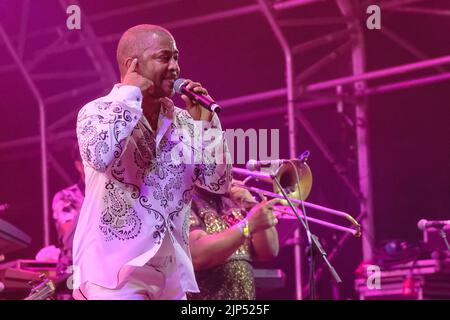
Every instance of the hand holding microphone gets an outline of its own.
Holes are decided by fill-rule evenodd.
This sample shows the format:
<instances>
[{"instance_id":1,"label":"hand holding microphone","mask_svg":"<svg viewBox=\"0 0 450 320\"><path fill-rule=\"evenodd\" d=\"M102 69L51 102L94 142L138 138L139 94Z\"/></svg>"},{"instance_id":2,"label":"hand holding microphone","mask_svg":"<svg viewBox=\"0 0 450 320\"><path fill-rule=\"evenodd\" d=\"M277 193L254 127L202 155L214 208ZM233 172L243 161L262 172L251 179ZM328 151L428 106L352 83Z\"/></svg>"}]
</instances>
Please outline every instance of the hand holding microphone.
<instances>
[{"instance_id":1,"label":"hand holding microphone","mask_svg":"<svg viewBox=\"0 0 450 320\"><path fill-rule=\"evenodd\" d=\"M219 105L209 96L207 91L200 83L192 81L188 79L179 78L175 81L174 85L174 89L177 93L181 94L181 97L186 104L187 110L193 118L195 120L203 120L210 121L212 118L212 113L214 112L218 113L220 109Z\"/></svg>"}]
</instances>

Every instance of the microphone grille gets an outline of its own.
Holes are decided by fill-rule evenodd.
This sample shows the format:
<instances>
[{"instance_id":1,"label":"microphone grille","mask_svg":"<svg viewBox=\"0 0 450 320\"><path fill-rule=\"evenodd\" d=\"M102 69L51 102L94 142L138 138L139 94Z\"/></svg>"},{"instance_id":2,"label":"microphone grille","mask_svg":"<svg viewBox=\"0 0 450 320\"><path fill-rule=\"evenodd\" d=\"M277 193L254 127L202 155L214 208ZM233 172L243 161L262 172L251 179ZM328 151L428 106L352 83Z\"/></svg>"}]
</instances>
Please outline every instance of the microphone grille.
<instances>
[{"instance_id":1,"label":"microphone grille","mask_svg":"<svg viewBox=\"0 0 450 320\"><path fill-rule=\"evenodd\" d=\"M424 230L426 229L427 220L426 219L422 219L418 221L417 225L418 229L423 231Z\"/></svg>"},{"instance_id":2,"label":"microphone grille","mask_svg":"<svg viewBox=\"0 0 450 320\"><path fill-rule=\"evenodd\" d=\"M246 168L250 171L254 171L258 169L257 167L257 163L258 164L256 160L252 159L248 160L246 164Z\"/></svg>"},{"instance_id":3,"label":"microphone grille","mask_svg":"<svg viewBox=\"0 0 450 320\"><path fill-rule=\"evenodd\" d=\"M174 83L174 88L175 92L179 93L180 95L181 93L181 89L184 84L186 80L187 79L182 78L178 78Z\"/></svg>"}]
</instances>

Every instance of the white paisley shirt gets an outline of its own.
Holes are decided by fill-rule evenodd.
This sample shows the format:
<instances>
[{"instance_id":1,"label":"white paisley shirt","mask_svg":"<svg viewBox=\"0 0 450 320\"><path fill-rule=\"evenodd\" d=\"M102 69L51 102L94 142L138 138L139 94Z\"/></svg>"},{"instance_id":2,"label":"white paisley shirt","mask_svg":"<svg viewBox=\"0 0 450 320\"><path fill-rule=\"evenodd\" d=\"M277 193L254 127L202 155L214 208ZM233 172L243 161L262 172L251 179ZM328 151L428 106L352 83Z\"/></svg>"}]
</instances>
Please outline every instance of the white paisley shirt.
<instances>
[{"instance_id":1,"label":"white paisley shirt","mask_svg":"<svg viewBox=\"0 0 450 320\"><path fill-rule=\"evenodd\" d=\"M194 121L187 111L165 104L161 108L156 132L150 127L141 107L142 95L138 87L116 85L108 95L86 104L79 112L77 122L77 136L86 176L86 192L74 239L74 289L88 281L107 288L115 288L118 283L119 272L124 265L142 266L156 254L165 236L169 236L174 250L182 289L186 292L198 292L191 260L188 237L191 194L194 184L215 193L225 193L231 180L231 160L219 119L216 114L211 121Z\"/></svg>"}]
</instances>

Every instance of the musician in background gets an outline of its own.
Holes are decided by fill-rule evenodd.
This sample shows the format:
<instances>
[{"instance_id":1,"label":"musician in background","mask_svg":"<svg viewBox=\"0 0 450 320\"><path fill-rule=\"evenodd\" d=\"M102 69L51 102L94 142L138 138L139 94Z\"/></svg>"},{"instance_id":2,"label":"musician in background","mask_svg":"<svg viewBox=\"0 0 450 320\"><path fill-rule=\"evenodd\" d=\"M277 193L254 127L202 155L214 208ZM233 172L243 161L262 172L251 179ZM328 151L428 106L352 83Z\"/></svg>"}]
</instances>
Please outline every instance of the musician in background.
<instances>
[{"instance_id":1,"label":"musician in background","mask_svg":"<svg viewBox=\"0 0 450 320\"><path fill-rule=\"evenodd\" d=\"M72 251L74 234L79 215L84 198L85 186L85 177L80 152L76 143L72 151L72 159L79 176L78 182L56 193L53 199L52 205L53 215L55 222L58 235L59 247L61 251L58 259L57 270L57 275L60 280L64 280L72 274L71 265L72 267ZM61 281L57 291L57 299L65 300L72 299L72 294L71 289L67 288L66 281Z\"/></svg>"},{"instance_id":2,"label":"musician in background","mask_svg":"<svg viewBox=\"0 0 450 320\"><path fill-rule=\"evenodd\" d=\"M193 193L189 239L192 258L200 293L190 293L187 299L198 300L255 300L255 285L251 261L265 261L275 258L278 254L279 249L278 234L275 226L278 222L273 210L273 205L280 200L276 199L268 201L264 198L261 203L256 202L249 191L240 187L232 186L225 195L213 194L203 189L196 187Z\"/></svg>"}]
</instances>

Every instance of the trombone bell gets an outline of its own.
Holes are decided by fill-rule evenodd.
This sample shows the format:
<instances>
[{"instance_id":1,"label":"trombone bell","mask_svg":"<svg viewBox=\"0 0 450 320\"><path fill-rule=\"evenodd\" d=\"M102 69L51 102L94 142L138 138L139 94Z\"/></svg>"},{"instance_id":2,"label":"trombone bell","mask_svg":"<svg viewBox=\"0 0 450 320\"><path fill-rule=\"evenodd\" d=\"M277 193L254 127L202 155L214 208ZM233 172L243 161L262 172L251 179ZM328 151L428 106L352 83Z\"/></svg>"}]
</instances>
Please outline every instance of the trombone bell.
<instances>
[{"instance_id":1,"label":"trombone bell","mask_svg":"<svg viewBox=\"0 0 450 320\"><path fill-rule=\"evenodd\" d=\"M309 217L305 218L309 221L316 223L338 230L351 233L356 237L361 237L361 226L350 214L304 201L309 195L312 185L312 175L309 166L305 163L299 160L291 160L280 166L275 175L279 180L281 185L293 203L314 209L345 218L353 225L349 228ZM255 172L240 168L232 168L233 175L247 176L244 181L234 180L232 184L239 187L244 188L254 193L261 194L273 198L279 198L281 206L277 206L277 211L287 213L291 210L274 180L271 175L265 172L255 171ZM273 188L274 192L246 185L246 182L252 179L273 183ZM283 206L288 210L282 210Z\"/></svg>"},{"instance_id":2,"label":"trombone bell","mask_svg":"<svg viewBox=\"0 0 450 320\"><path fill-rule=\"evenodd\" d=\"M309 196L312 186L312 174L309 166L305 163L298 160L292 160L280 166L276 173L276 176L280 183L283 188L290 198L292 198L304 201ZM276 194L282 195L281 191L277 184L273 180L273 189ZM286 200L282 200L282 204L287 206L288 204Z\"/></svg>"}]
</instances>

